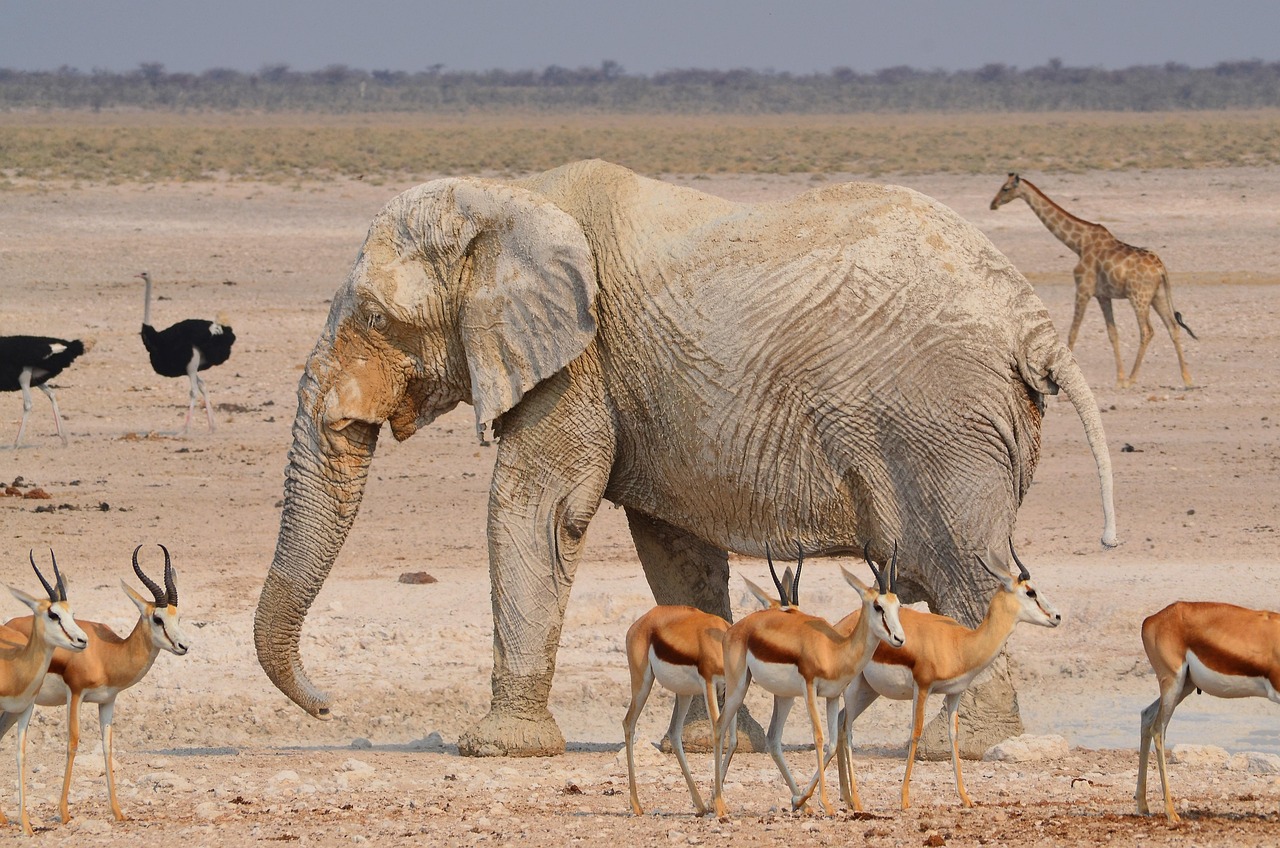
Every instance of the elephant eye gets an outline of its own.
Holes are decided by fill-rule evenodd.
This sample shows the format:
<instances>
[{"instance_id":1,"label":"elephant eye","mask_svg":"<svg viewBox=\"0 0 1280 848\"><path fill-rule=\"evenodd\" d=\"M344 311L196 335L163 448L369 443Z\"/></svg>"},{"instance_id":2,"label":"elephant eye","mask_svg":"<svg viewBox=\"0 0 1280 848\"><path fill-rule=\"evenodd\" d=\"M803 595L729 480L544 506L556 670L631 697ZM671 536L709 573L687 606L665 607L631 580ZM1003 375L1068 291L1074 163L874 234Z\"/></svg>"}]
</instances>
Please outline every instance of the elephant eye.
<instances>
[{"instance_id":1,"label":"elephant eye","mask_svg":"<svg viewBox=\"0 0 1280 848\"><path fill-rule=\"evenodd\" d=\"M369 311L367 318L367 325L369 329L380 331L386 329L387 321L386 315L378 311Z\"/></svg>"}]
</instances>

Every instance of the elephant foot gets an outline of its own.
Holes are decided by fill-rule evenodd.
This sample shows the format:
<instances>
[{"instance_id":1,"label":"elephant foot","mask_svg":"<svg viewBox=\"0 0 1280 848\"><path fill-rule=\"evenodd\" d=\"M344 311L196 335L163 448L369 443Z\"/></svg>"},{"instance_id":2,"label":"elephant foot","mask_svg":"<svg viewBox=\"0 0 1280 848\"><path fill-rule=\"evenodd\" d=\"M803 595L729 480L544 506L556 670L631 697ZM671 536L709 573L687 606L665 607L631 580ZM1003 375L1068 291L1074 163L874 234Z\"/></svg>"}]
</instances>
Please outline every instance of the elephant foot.
<instances>
[{"instance_id":1,"label":"elephant foot","mask_svg":"<svg viewBox=\"0 0 1280 848\"><path fill-rule=\"evenodd\" d=\"M685 722L682 734L683 746L686 752L701 753L711 753L713 749L713 735L710 720L704 708L700 709L696 701ZM767 751L767 743L765 731L744 706L739 711L737 717L737 752L758 753ZM672 753L670 739L665 735L659 749L665 753ZM694 715L694 711L699 711L701 715Z\"/></svg>"},{"instance_id":2,"label":"elephant foot","mask_svg":"<svg viewBox=\"0 0 1280 848\"><path fill-rule=\"evenodd\" d=\"M565 749L565 740L552 715L545 709L538 714L516 713L495 708L458 740L459 751L462 756L483 757L501 756L524 757L555 756L563 753Z\"/></svg>"},{"instance_id":3,"label":"elephant foot","mask_svg":"<svg viewBox=\"0 0 1280 848\"><path fill-rule=\"evenodd\" d=\"M1016 692L1008 675L1006 659L1001 655L993 666L994 673L981 683L972 687L962 696L959 707L959 749L961 758L975 760L980 759L988 748L1006 739L1020 735L1025 731L1019 714ZM951 756L951 743L947 728L948 722L944 709L925 728L919 747L921 757L928 760L948 760Z\"/></svg>"}]
</instances>

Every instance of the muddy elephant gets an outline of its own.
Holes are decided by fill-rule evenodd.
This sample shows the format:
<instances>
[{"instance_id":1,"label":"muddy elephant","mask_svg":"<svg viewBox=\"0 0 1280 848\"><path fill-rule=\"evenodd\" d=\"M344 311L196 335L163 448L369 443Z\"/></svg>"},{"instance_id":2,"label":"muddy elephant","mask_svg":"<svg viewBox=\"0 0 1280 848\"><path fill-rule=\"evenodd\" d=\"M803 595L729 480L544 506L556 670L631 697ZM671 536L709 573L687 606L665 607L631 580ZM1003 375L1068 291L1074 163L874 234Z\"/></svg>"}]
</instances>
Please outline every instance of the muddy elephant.
<instances>
[{"instance_id":1,"label":"muddy elephant","mask_svg":"<svg viewBox=\"0 0 1280 848\"><path fill-rule=\"evenodd\" d=\"M313 716L326 717L330 699L306 677L299 655L300 628L356 516L381 425L402 441L460 402L472 404L481 433L490 425L499 440L489 500L487 530L495 623L491 710L458 743L465 754L545 755L561 752L565 742L547 706L563 617L588 525L603 498L624 507L642 567L658 603L689 603L728 618L728 551L750 556L802 547L807 556L860 554L868 539L878 559L899 543L904 597L976 624L995 585L973 556L1006 546L1038 460L1044 396L1063 390L1082 420L1100 481L1106 546L1115 543L1110 462L1098 408L1084 377L1028 283L979 231L933 199L901 187L855 183L815 189L786 202L745 205L647 178L603 161L582 161L521 180L441 179L407 190L379 211L301 377L277 548L255 614L258 659L275 685ZM989 719L999 737L1020 725L1008 672Z\"/></svg>"}]
</instances>

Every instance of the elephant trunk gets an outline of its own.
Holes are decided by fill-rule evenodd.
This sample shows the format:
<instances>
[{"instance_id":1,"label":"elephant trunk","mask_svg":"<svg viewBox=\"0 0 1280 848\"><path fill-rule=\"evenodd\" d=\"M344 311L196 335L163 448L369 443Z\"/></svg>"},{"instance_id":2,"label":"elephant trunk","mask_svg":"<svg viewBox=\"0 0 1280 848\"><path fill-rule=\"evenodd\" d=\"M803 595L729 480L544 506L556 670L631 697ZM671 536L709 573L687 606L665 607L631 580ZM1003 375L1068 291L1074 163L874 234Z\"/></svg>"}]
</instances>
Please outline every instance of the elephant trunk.
<instances>
[{"instance_id":1,"label":"elephant trunk","mask_svg":"<svg viewBox=\"0 0 1280 848\"><path fill-rule=\"evenodd\" d=\"M316 383L308 376L303 377L298 414L293 427L294 439L286 472L284 503L276 551L255 612L254 637L259 662L276 687L315 718L329 718L329 698L308 679L299 656L299 641L304 618L328 574L358 512L380 425L354 421L337 432L324 426Z\"/></svg>"},{"instance_id":2,"label":"elephant trunk","mask_svg":"<svg viewBox=\"0 0 1280 848\"><path fill-rule=\"evenodd\" d=\"M1112 467L1099 409L1095 398L1073 354L1064 347L1049 370L1050 377L1067 396L1082 421L1087 441L1094 458L1099 477L1104 517L1104 527L1101 542L1104 547L1111 548L1118 545L1113 493Z\"/></svg>"}]
</instances>

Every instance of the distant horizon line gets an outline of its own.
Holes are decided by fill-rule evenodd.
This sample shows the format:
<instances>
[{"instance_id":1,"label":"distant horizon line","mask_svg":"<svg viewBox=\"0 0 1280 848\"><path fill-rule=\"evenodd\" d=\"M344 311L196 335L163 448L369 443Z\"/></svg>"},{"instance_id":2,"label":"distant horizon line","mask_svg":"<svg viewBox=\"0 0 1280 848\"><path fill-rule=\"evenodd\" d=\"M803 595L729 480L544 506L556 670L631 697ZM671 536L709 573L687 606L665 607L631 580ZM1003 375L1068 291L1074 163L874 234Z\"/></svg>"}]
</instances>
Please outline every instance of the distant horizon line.
<instances>
[{"instance_id":1,"label":"distant horizon line","mask_svg":"<svg viewBox=\"0 0 1280 848\"><path fill-rule=\"evenodd\" d=\"M216 64L199 71L170 70L163 61L141 61L131 68L121 70L95 67L85 69L66 63L54 67L34 68L0 66L0 72L42 74L68 73L90 75L128 75L133 73L199 76L212 73L233 73L251 75L296 73L306 75L338 71L368 75L389 74L427 75L544 74L550 71L566 71L571 73L602 72L608 77L651 78L671 74L699 73L716 74L746 73L767 76L811 77L816 76L875 76L888 72L908 72L921 75L979 74L996 70L1013 73L1042 70L1119 72L1147 68L1168 71L1203 71L1221 68L1262 67L1280 65L1280 60L1269 61L1257 58L1225 59L1199 66L1175 60L1108 67L1101 65L1072 65L1053 57L1038 65L1022 66L1000 62L987 62L976 66L952 69L904 64L889 65L871 70L858 70L848 65L835 65L824 71L800 71L741 66L727 67L680 66L647 72L630 72L616 60L606 59L594 64L562 65L554 62L540 67L464 69L451 67L444 63L435 63L414 69L394 68L366 68L342 62L334 62L308 69L284 61L260 63L255 69Z\"/></svg>"}]
</instances>

